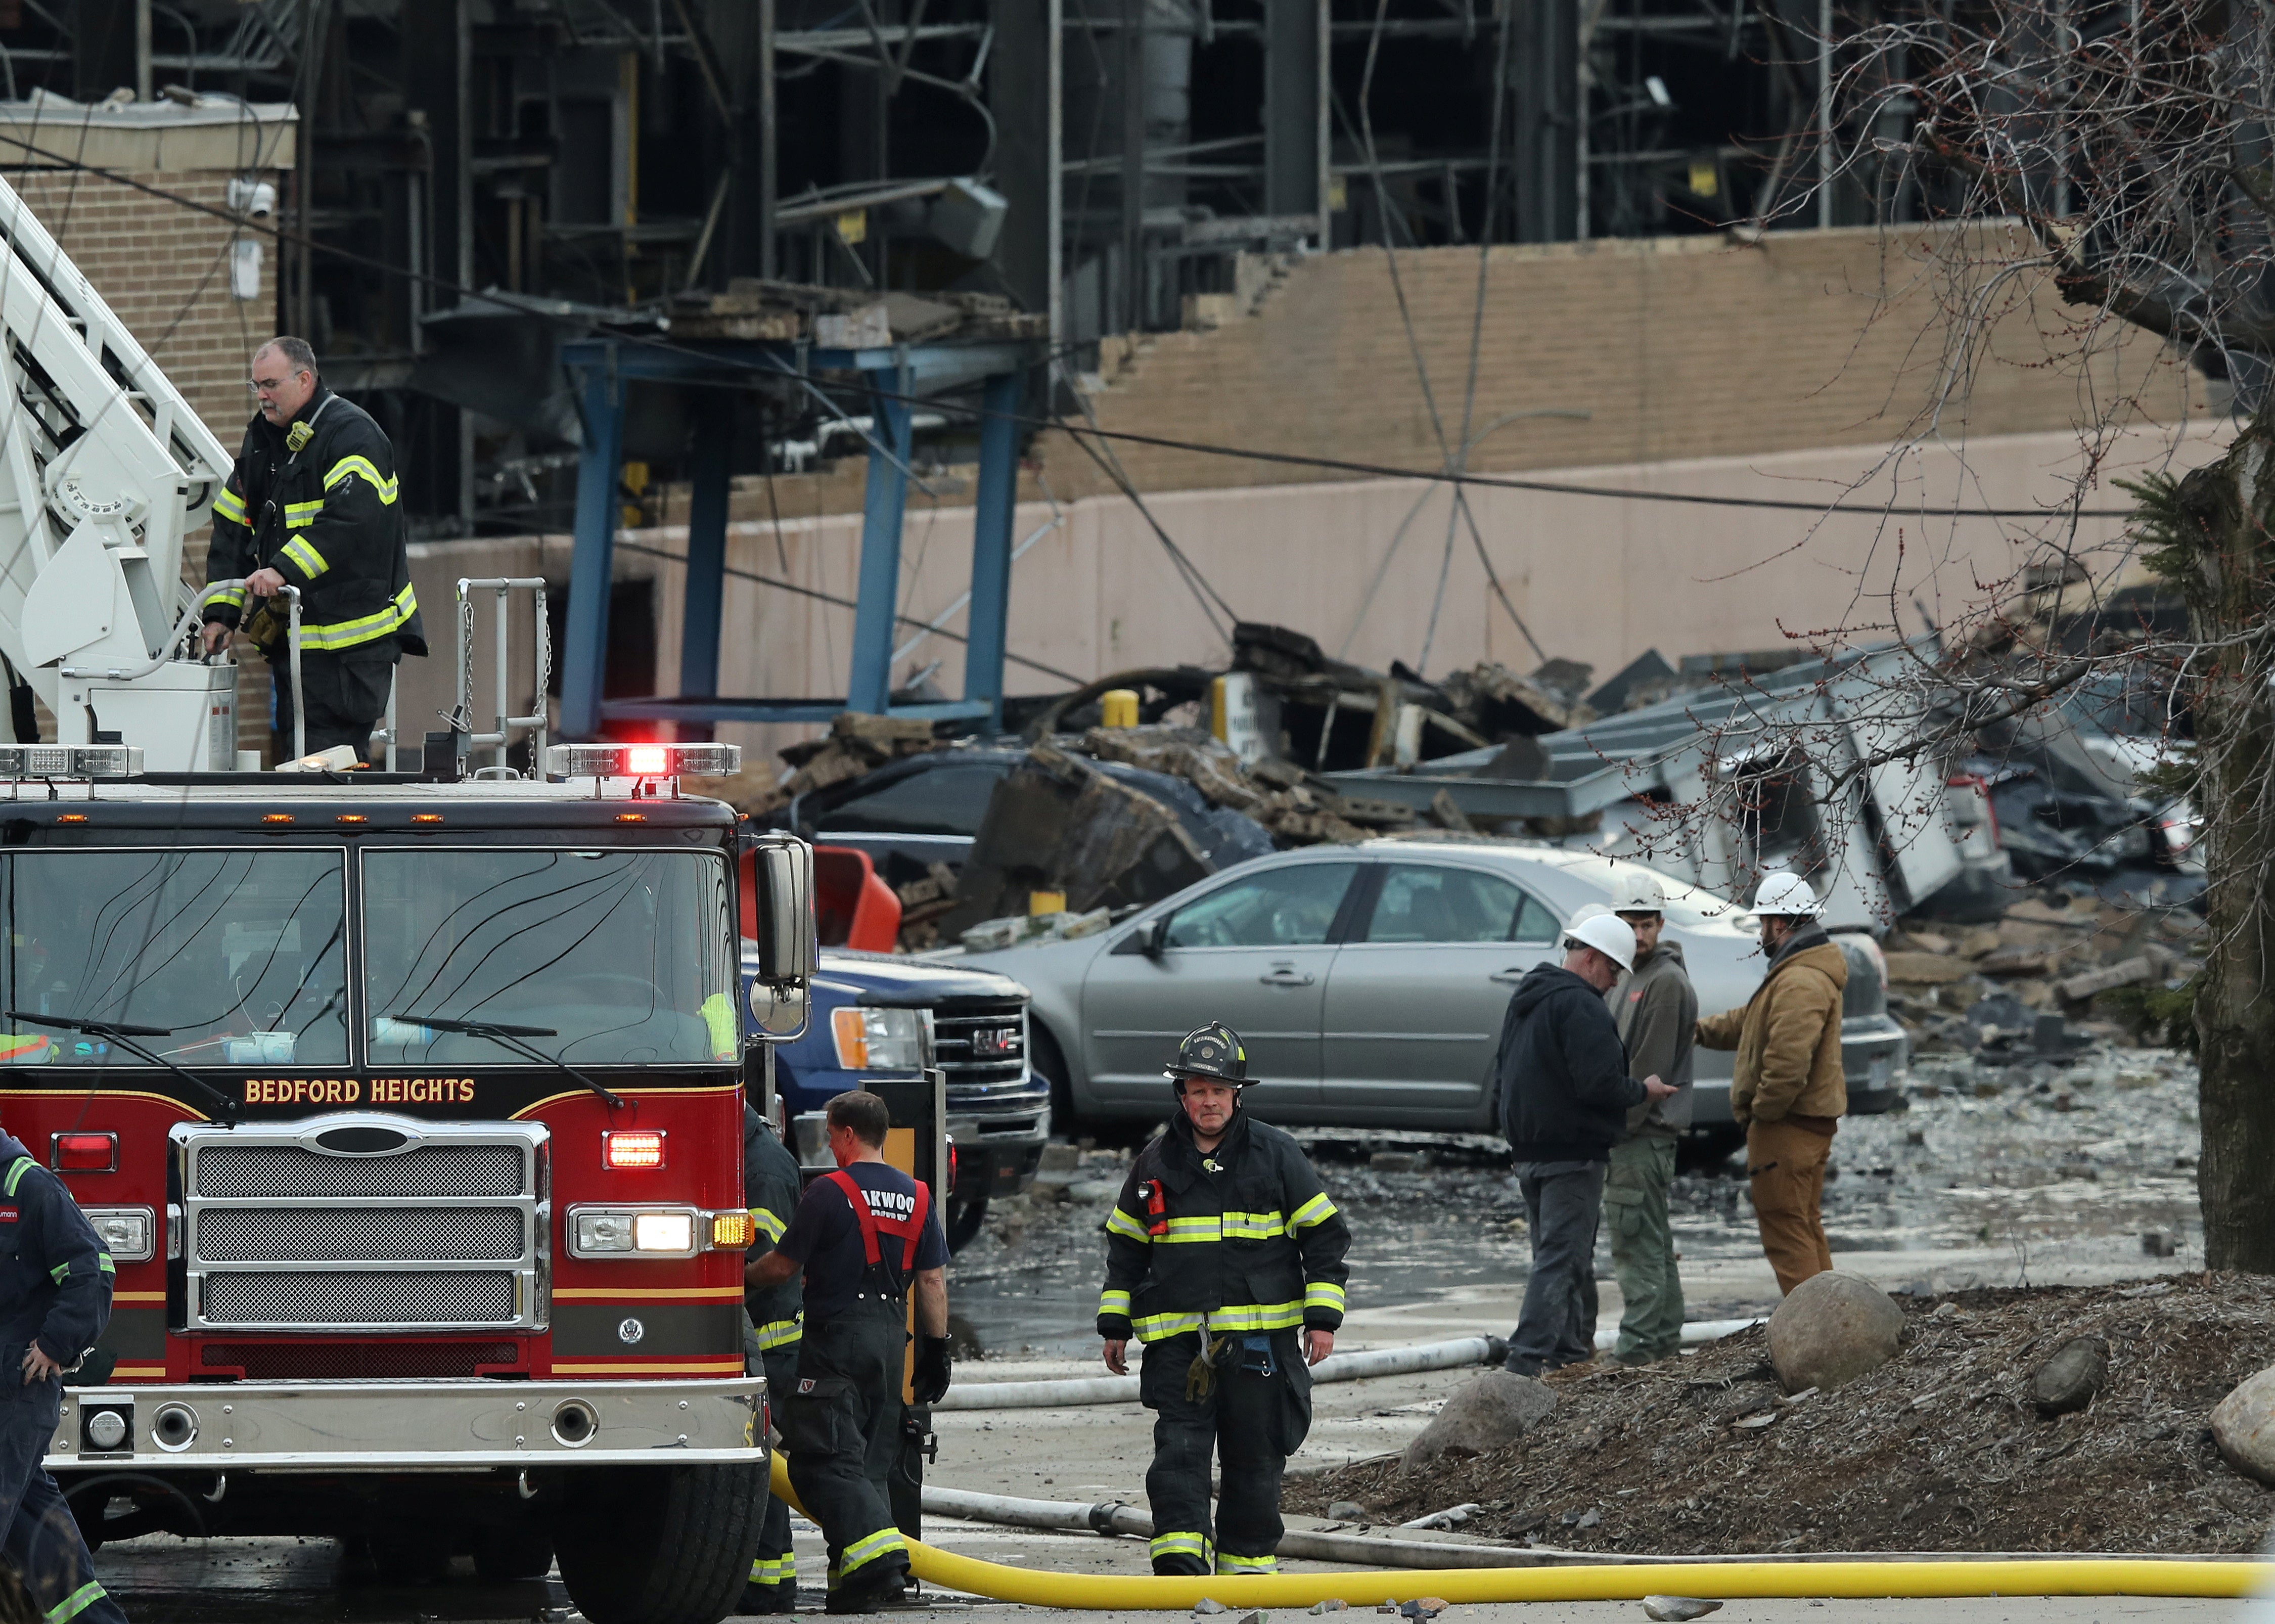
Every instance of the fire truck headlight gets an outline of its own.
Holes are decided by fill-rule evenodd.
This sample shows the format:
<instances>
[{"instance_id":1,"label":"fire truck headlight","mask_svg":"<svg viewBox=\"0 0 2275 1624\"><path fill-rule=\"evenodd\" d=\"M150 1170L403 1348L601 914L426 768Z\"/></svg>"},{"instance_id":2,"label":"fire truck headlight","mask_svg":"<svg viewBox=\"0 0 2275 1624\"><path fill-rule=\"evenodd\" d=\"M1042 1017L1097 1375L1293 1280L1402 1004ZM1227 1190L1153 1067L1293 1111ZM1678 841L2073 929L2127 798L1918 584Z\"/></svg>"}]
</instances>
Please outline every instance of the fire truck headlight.
<instances>
[{"instance_id":1,"label":"fire truck headlight","mask_svg":"<svg viewBox=\"0 0 2275 1624\"><path fill-rule=\"evenodd\" d=\"M153 1258L156 1221L152 1209L145 1207L91 1207L83 1210L106 1252L117 1262L143 1262Z\"/></svg>"},{"instance_id":2,"label":"fire truck headlight","mask_svg":"<svg viewBox=\"0 0 2275 1624\"><path fill-rule=\"evenodd\" d=\"M624 1212L589 1211L577 1212L573 1220L573 1250L579 1255L628 1253L633 1250L633 1214Z\"/></svg>"},{"instance_id":3,"label":"fire truck headlight","mask_svg":"<svg viewBox=\"0 0 2275 1624\"><path fill-rule=\"evenodd\" d=\"M680 1212L643 1212L636 1215L633 1226L635 1250L648 1253L689 1253L694 1250L694 1221L692 1213Z\"/></svg>"}]
</instances>

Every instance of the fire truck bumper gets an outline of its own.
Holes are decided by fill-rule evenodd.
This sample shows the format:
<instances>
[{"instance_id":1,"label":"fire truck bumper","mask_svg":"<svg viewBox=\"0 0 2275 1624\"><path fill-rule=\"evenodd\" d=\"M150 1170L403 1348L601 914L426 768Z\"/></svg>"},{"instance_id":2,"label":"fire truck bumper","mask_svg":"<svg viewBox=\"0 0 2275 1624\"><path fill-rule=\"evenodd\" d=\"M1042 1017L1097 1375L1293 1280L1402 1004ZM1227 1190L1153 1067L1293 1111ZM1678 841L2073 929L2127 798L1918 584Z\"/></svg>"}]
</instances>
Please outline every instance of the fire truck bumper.
<instances>
[{"instance_id":1,"label":"fire truck bumper","mask_svg":"<svg viewBox=\"0 0 2275 1624\"><path fill-rule=\"evenodd\" d=\"M51 1470L188 1469L290 1471L397 1471L739 1463L766 1461L764 1379L750 1377L690 1380L253 1383L109 1386L64 1393L59 1427L44 1463Z\"/></svg>"}]
</instances>

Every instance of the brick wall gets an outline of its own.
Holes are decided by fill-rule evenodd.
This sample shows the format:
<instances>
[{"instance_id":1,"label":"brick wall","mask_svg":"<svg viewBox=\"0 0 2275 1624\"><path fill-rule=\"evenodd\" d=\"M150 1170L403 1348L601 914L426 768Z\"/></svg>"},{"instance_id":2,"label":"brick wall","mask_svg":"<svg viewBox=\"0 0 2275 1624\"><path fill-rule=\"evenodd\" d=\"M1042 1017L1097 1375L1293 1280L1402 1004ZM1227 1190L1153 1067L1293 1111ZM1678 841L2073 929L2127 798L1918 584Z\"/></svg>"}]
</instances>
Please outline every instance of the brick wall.
<instances>
[{"instance_id":1,"label":"brick wall","mask_svg":"<svg viewBox=\"0 0 2275 1624\"><path fill-rule=\"evenodd\" d=\"M274 333L276 257L273 242L265 243L260 298L240 301L230 292L228 254L236 232L231 223L96 176L67 170L10 168L1 172L228 450L234 452L253 408L246 381L252 348ZM269 683L265 663L248 646L240 646L240 744L258 749L266 744ZM216 208L226 207L227 171L152 170L133 172L140 182ZM201 528L185 540L184 578L202 585L209 531Z\"/></svg>"}]
</instances>

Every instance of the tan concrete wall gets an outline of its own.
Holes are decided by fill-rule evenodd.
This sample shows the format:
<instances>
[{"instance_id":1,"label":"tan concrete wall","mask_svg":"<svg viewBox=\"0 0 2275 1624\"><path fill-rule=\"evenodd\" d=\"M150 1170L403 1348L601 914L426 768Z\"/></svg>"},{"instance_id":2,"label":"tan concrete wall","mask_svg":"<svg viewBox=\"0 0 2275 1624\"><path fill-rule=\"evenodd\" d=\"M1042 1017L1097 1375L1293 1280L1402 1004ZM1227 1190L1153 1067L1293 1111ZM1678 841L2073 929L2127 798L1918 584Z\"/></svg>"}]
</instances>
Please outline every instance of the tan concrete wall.
<instances>
[{"instance_id":1,"label":"tan concrete wall","mask_svg":"<svg viewBox=\"0 0 2275 1624\"><path fill-rule=\"evenodd\" d=\"M1668 655L1781 646L1790 639L1869 641L1923 630L1918 604L1948 627L2044 548L2060 526L2046 521L1922 517L1933 502L2029 509L2060 502L2081 452L2074 434L2046 433L1977 440L1965 449L1935 449L1911 460L1902 487L1910 511L1840 515L1674 504L1474 487L1470 495L1495 573L1547 653L1591 662L1603 676L1651 646ZM1309 631L1329 650L1372 666L1420 661L1446 543L1446 487L1411 479L1161 493L1148 502L1158 520L1242 616ZM1010 649L1064 676L1012 663L1009 691L1044 693L1130 666L1221 662L1226 650L1136 510L1119 496L1019 507L1015 541L1057 520L1013 570ZM850 601L858 564L858 515L827 515L731 526L723 625L722 692L782 697L844 693L852 611L747 578L758 575ZM1882 460L1882 448L1867 447L1540 472L1541 479L1616 488L1830 501ZM1471 541L1458 532L1426 671L1434 676L1487 657L1530 669L1537 656L1490 591ZM944 508L911 516L904 542L901 613L928 621L954 601L969 581L970 510ZM450 634L446 602L457 575L525 570L565 578L571 543L559 536L512 542L421 547L413 568L439 653ZM2201 426L2137 428L2104 448L2102 509L2126 505L2106 480L2159 465L2186 468L2216 455L2221 436ZM658 668L666 689L676 686L684 574L676 563L621 550L620 572L655 575L662 611ZM2085 518L2068 545L2097 576L2122 562L2119 520ZM895 665L896 682L938 659L941 688L961 693L963 646L934 637ZM420 715L449 706L450 664L441 658L405 680L421 684ZM812 729L736 728L720 736L768 751ZM684 551L684 526L627 533L625 541L676 555ZM1392 537L1410 511L1415 515L1389 568L1375 580Z\"/></svg>"}]
</instances>

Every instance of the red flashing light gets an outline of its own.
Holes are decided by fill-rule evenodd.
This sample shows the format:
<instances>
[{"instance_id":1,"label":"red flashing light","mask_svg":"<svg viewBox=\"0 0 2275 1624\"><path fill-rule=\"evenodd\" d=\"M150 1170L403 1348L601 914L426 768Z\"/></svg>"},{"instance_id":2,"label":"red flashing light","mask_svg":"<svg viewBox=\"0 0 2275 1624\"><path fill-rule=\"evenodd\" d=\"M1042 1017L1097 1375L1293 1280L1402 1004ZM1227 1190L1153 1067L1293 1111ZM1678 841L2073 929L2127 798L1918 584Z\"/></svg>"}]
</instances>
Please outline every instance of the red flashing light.
<instances>
[{"instance_id":1,"label":"red flashing light","mask_svg":"<svg viewBox=\"0 0 2275 1624\"><path fill-rule=\"evenodd\" d=\"M115 1172L118 1163L118 1135L110 1131L70 1131L51 1135L51 1165L57 1171L88 1173Z\"/></svg>"},{"instance_id":2,"label":"red flashing light","mask_svg":"<svg viewBox=\"0 0 2275 1624\"><path fill-rule=\"evenodd\" d=\"M603 1138L603 1166L612 1170L647 1170L660 1168L664 1165L664 1134L661 1131L642 1131L604 1132Z\"/></svg>"},{"instance_id":3,"label":"red flashing light","mask_svg":"<svg viewBox=\"0 0 2275 1624\"><path fill-rule=\"evenodd\" d=\"M660 745L637 745L627 750L625 757L628 774L637 776L659 776L666 774L670 769L669 752Z\"/></svg>"}]
</instances>

